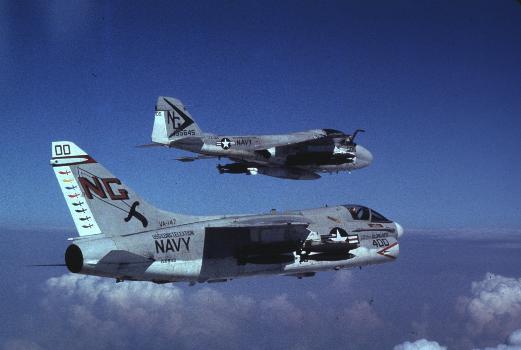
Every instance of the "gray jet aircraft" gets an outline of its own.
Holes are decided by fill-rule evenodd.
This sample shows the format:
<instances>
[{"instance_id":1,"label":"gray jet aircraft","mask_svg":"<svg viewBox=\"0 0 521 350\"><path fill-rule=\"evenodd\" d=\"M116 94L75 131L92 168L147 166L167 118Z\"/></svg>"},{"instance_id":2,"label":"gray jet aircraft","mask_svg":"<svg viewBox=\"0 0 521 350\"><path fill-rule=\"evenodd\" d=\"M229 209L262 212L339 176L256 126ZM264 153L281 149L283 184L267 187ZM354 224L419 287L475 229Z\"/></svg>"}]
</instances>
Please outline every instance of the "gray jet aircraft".
<instances>
[{"instance_id":1,"label":"gray jet aircraft","mask_svg":"<svg viewBox=\"0 0 521 350\"><path fill-rule=\"evenodd\" d=\"M260 275L289 275L301 278L311 276L318 271L346 268L394 261L399 253L398 239L403 233L402 227L374 210L358 205L344 205L279 213L273 211L265 214L253 215L192 216L173 213L157 209L148 203L71 141L52 142L52 166L79 234L65 251L65 264L71 272L113 278L118 281L141 280L162 283L183 281L190 282L218 282L240 277Z\"/></svg>"},{"instance_id":2,"label":"gray jet aircraft","mask_svg":"<svg viewBox=\"0 0 521 350\"><path fill-rule=\"evenodd\" d=\"M157 102L152 137L153 144L143 146L163 145L200 154L194 157L187 156L176 159L185 162L206 158L219 158L224 157L230 159L233 163L217 166L220 173L238 173L250 175L261 174L281 178L303 180L316 179L320 178L319 172L328 172L351 171L368 166L372 162L373 156L367 149L355 143L356 134L364 130L358 129L351 135L332 129L318 129L282 135L272 135L220 136L202 131L179 99L159 96Z\"/></svg>"}]
</instances>

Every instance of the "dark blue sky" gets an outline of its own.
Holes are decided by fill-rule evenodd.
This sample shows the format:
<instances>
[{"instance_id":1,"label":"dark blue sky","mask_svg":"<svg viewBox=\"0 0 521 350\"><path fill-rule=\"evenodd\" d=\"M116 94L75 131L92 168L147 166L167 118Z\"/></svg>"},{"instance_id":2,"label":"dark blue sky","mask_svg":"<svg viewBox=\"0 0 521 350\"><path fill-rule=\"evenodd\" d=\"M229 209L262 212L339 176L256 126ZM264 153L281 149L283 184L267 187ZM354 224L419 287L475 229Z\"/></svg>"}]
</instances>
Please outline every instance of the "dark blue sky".
<instances>
[{"instance_id":1,"label":"dark blue sky","mask_svg":"<svg viewBox=\"0 0 521 350\"><path fill-rule=\"evenodd\" d=\"M338 1L295 1L279 2L223 1L216 3L162 2L146 5L134 2L1 2L0 13L0 113L2 117L1 161L3 165L0 221L12 227L19 224L73 227L48 163L51 141L66 139L76 142L153 203L167 210L198 214L266 211L271 208L288 209L355 202L372 206L410 228L436 228L519 227L520 170L519 166L521 98L521 6L515 1ZM223 133L278 133L325 127L337 128L348 132L360 127L367 130L358 141L371 150L376 158L372 166L349 175L327 176L314 182L291 182L272 178L217 175L214 160L184 165L171 160L181 152L173 150L133 148L150 140L154 104L158 95L174 96L183 100L204 130Z\"/></svg>"},{"instance_id":2,"label":"dark blue sky","mask_svg":"<svg viewBox=\"0 0 521 350\"><path fill-rule=\"evenodd\" d=\"M0 113L2 120L0 191L0 257L4 286L0 291L0 349L109 348L234 348L370 348L379 349L423 339L458 349L499 345L521 325L520 226L521 72L521 5L515 1L271 1L168 2L0 1ZM148 283L121 283L66 274L65 269L27 269L24 264L62 261L67 237L75 235L73 224L49 164L51 140L73 140L144 197L164 209L193 214L218 214L318 207L325 204L360 203L373 207L406 227L398 262L354 271L318 274L315 278L301 280L279 277L238 280L222 285L158 286ZM203 130L219 133L280 133L325 127L343 130L366 129L358 141L373 152L376 161L367 169L308 182L287 181L266 177L218 176L213 160L184 164L173 161L181 151L133 147L150 141L154 105L158 95L175 96L185 103Z\"/></svg>"}]
</instances>

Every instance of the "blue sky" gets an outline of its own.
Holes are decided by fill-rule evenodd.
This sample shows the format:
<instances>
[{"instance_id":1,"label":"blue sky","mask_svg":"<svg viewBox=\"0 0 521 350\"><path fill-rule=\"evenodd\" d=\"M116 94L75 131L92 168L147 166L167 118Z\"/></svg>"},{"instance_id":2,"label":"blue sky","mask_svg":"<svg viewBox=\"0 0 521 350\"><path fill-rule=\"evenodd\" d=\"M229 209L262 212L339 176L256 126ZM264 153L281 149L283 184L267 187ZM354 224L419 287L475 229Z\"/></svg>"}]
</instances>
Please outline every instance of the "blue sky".
<instances>
[{"instance_id":1,"label":"blue sky","mask_svg":"<svg viewBox=\"0 0 521 350\"><path fill-rule=\"evenodd\" d=\"M396 263L337 276L333 273L301 282L272 278L237 283L229 287L179 287L185 296L179 300L196 309L207 305L195 298L211 293L227 307L265 315L292 313L307 316L306 305L318 313L316 323L336 322L319 300L342 299L344 323L369 322L377 326L367 334L362 332L355 340L367 349L372 331L387 333L385 325L398 324L391 338L376 344L387 347L424 337L455 348L498 345L521 324L521 302L516 297L519 272L509 266L519 266L519 248L510 235L520 232L521 167L518 153L521 148L521 5L515 1L381 1L281 1L157 2L152 3L65 1L36 2L0 1L0 113L2 117L0 219L2 263L10 266L1 274L12 281L12 288L2 291L2 307L11 325L3 331L4 348L12 348L33 321L58 326L57 320L47 318L44 304L61 308L56 314L71 322L78 319L67 306L88 305L81 295L82 288L107 289L103 282L93 287L88 280L69 281L62 271L23 271L11 261L20 255L25 263L61 260L67 237L75 234L73 224L48 162L52 140L73 140L150 202L164 209L191 214L221 214L318 207L327 204L360 203L374 208L416 233L401 245L404 258ZM349 132L361 127L368 131L357 139L376 157L371 167L350 174L328 175L317 181L289 181L259 176L219 176L214 159L186 164L173 161L182 151L162 149L135 149L136 145L150 142L154 105L158 95L175 96L185 103L203 131L232 134L272 134L326 127ZM486 323L472 307L483 304L476 292L489 288L486 278L511 287L513 314L499 314L497 324ZM458 327L501 329L496 335L465 333L465 344L445 330L444 323L457 319ZM383 279L389 283L388 294L397 294L391 305L369 305L363 289L383 293L376 280ZM297 347L299 320L289 324L278 338ZM45 349L64 334L49 332L29 339ZM494 250L481 241L468 239L475 233L508 242ZM251 330L240 329L246 338L230 333L223 338L242 344L247 339L263 340ZM173 340L165 333L143 330L143 339ZM114 309L129 330L139 325L129 322L121 308ZM91 319L109 322L110 318L95 307ZM55 297L72 285L68 295L78 299L60 301ZM235 313L214 322L234 325ZM108 299L97 300L98 307L116 307ZM332 336L332 347L340 347L346 339ZM138 304L131 289L120 292ZM269 330L269 322L261 320L254 325ZM78 340L93 336L77 329ZM457 246L445 238L462 236ZM331 292L318 292L324 285L333 286ZM438 308L446 311L446 317L436 317ZM354 299L344 302L345 294L354 293ZM412 300L410 309L403 306L402 300ZM430 242L416 240L428 233ZM437 297L436 290L446 291L444 298ZM191 335L176 334L183 342ZM257 319L249 313L244 322ZM438 252L447 256L440 264ZM39 244L28 244L25 237ZM397 316L384 311L391 308ZM401 286L412 285L408 292Z\"/></svg>"},{"instance_id":2,"label":"blue sky","mask_svg":"<svg viewBox=\"0 0 521 350\"><path fill-rule=\"evenodd\" d=\"M165 209L197 214L264 211L271 208L288 209L357 202L371 206L411 228L467 228L504 226L518 227L520 187L516 184L521 174L519 165L521 96L521 42L520 5L514 1L432 2L428 1L368 2L242 2L224 1L217 4L182 2L158 2L153 5L57 1L49 3L1 2L0 53L2 136L2 195L0 219L3 223L73 227L47 162L51 140L66 139L76 142L151 202ZM279 133L326 127L350 131L360 127L368 130L358 140L376 156L372 166L355 173L329 176L314 182L289 182L271 178L217 175L214 160L184 165L171 160L181 152L163 149L142 150L133 147L150 141L154 105L158 95L176 96L185 102L203 130L220 133Z\"/></svg>"}]
</instances>

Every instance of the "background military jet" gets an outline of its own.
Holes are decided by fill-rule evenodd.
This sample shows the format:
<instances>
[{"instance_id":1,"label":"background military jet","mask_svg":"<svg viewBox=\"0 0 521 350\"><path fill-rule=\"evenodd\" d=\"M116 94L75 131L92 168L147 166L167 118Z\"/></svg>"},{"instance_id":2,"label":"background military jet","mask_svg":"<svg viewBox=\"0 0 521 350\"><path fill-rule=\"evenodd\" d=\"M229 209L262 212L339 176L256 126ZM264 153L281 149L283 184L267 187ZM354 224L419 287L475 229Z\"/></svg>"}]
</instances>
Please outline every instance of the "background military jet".
<instances>
[{"instance_id":1,"label":"background military jet","mask_svg":"<svg viewBox=\"0 0 521 350\"><path fill-rule=\"evenodd\" d=\"M181 161L191 161L204 158L219 158L224 157L230 159L233 163L217 166L220 173L239 173L251 175L262 174L279 178L296 179L315 179L320 178L319 172L327 172L350 171L368 166L372 161L372 154L365 148L355 143L356 134L364 130L358 129L351 135L332 129L318 129L282 135L236 136L223 136L202 132L197 124L181 102L175 98L159 96L157 102L152 137L153 145L163 145L200 154L199 156L177 158Z\"/></svg>"},{"instance_id":2,"label":"background military jet","mask_svg":"<svg viewBox=\"0 0 521 350\"><path fill-rule=\"evenodd\" d=\"M190 282L217 282L240 277L272 274L302 277L312 276L319 271L395 261L399 252L398 238L404 233L402 227L369 208L357 205L345 205L280 213L272 212L258 215L192 216L167 212L154 208L72 142L60 141L52 143L52 166L79 234L65 251L65 264L71 272L114 278L118 281L131 280L142 280L160 283L183 281Z\"/></svg>"}]
</instances>

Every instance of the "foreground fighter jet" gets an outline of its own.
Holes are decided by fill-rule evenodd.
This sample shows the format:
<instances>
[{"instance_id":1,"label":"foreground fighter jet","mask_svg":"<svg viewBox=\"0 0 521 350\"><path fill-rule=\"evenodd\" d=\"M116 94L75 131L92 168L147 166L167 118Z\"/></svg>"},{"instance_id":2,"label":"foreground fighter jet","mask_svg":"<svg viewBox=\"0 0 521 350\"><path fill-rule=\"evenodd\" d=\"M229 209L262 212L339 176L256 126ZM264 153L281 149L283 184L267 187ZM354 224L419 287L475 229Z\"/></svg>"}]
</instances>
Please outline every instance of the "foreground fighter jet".
<instances>
[{"instance_id":1,"label":"foreground fighter jet","mask_svg":"<svg viewBox=\"0 0 521 350\"><path fill-rule=\"evenodd\" d=\"M183 157L176 159L184 162L207 158L229 158L233 163L218 166L219 173L239 173L251 175L261 174L280 178L295 179L315 179L320 178L319 172L329 172L350 171L368 166L372 161L372 155L368 150L354 142L357 134L364 130L358 129L351 135L332 129L318 129L282 135L240 136L220 136L208 133L203 133L180 100L169 97L158 97L152 136L153 144L144 146L159 145L176 148L200 154L195 157Z\"/></svg>"},{"instance_id":2,"label":"foreground fighter jet","mask_svg":"<svg viewBox=\"0 0 521 350\"><path fill-rule=\"evenodd\" d=\"M65 263L70 272L114 278L118 281L131 280L142 280L160 283L183 281L192 282L216 282L246 276L275 274L302 277L312 276L318 271L389 262L397 258L399 251L398 238L403 232L402 227L369 208L356 205L350 205L277 213L273 212L257 215L191 216L162 211L150 205L71 141L52 142L52 166L79 234L65 251Z\"/></svg>"}]
</instances>

